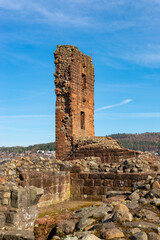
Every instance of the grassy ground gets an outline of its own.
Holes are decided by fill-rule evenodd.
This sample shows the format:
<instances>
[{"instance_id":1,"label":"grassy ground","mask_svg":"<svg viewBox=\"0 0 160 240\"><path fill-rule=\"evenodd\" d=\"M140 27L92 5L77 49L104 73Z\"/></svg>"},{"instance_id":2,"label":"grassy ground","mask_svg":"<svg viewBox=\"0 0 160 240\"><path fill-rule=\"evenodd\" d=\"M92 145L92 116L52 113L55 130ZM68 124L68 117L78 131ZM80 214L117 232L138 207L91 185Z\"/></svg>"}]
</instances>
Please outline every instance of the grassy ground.
<instances>
[{"instance_id":1,"label":"grassy ground","mask_svg":"<svg viewBox=\"0 0 160 240\"><path fill-rule=\"evenodd\" d=\"M47 206L43 207L39 207L39 218L41 218L47 215L52 216L53 216L65 213L74 212L72 211L85 207L98 204L97 205L101 204L101 202L82 201L65 201L65 202L54 204Z\"/></svg>"}]
</instances>

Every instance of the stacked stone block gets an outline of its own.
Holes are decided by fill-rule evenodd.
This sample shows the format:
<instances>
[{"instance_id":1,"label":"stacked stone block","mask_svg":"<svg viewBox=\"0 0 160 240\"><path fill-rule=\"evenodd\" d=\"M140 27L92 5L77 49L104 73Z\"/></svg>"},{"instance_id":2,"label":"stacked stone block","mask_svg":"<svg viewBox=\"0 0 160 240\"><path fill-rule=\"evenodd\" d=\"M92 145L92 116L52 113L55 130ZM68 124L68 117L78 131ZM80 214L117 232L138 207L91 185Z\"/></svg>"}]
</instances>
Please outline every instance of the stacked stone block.
<instances>
[{"instance_id":1,"label":"stacked stone block","mask_svg":"<svg viewBox=\"0 0 160 240\"><path fill-rule=\"evenodd\" d=\"M7 183L5 184L1 184L0 187L0 227L1 229L5 229L5 227L12 229L33 229L35 219L37 219L38 215L38 213L37 204L39 200L43 193L43 189L37 188L32 186L25 188L21 187L17 187L15 184L11 183Z\"/></svg>"},{"instance_id":2,"label":"stacked stone block","mask_svg":"<svg viewBox=\"0 0 160 240\"><path fill-rule=\"evenodd\" d=\"M75 167L73 171L72 169L71 178L71 199L77 200L81 200L102 201L106 199L106 196L109 191L125 191L129 190L130 192L132 184L142 180L146 180L148 176L149 175L153 177L156 177L160 175L160 173L159 172L139 173L114 173L94 172L95 173L82 172L77 168L76 170Z\"/></svg>"},{"instance_id":3,"label":"stacked stone block","mask_svg":"<svg viewBox=\"0 0 160 240\"><path fill-rule=\"evenodd\" d=\"M41 159L37 158L31 159L29 157L23 158L15 159L0 166L0 183L10 182L14 183L18 186L28 187L30 186L34 186L38 188L44 188L44 193L39 202L39 205L43 205L48 204L60 202L69 199L70 195L70 172L61 170L61 164L55 160L51 159Z\"/></svg>"},{"instance_id":4,"label":"stacked stone block","mask_svg":"<svg viewBox=\"0 0 160 240\"><path fill-rule=\"evenodd\" d=\"M40 172L35 171L31 172L25 172L21 173L23 180L19 181L19 185L26 186L33 186L44 189L44 193L39 202L38 205L41 206L54 203L61 202L70 198L70 172L68 171L57 171L50 169L52 170L44 170Z\"/></svg>"},{"instance_id":5,"label":"stacked stone block","mask_svg":"<svg viewBox=\"0 0 160 240\"><path fill-rule=\"evenodd\" d=\"M139 152L127 149L121 148L123 149L112 149L112 148L107 149L102 146L96 145L98 146L90 146L85 147L85 146L77 150L71 154L72 155L68 157L67 160L81 159L85 159L87 157L98 157L100 158L102 163L114 163L118 162L122 159L132 158L133 157L137 157L139 154Z\"/></svg>"}]
</instances>

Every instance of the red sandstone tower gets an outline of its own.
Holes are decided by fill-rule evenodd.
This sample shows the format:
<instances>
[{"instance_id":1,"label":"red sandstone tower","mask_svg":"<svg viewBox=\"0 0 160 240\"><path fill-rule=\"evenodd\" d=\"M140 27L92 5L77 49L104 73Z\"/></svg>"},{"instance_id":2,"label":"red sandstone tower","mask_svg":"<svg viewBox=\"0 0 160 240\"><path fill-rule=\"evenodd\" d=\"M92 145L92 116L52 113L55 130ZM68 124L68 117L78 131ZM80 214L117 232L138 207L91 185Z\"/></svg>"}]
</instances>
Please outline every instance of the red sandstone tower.
<instances>
[{"instance_id":1,"label":"red sandstone tower","mask_svg":"<svg viewBox=\"0 0 160 240\"><path fill-rule=\"evenodd\" d=\"M70 153L72 149L74 141L75 140L80 137L89 137L94 136L94 67L92 62L92 58L86 55L79 51L77 47L70 45L58 45L56 50L54 54L55 58L55 62L56 68L54 76L55 76L55 83L56 87L55 91L56 95L56 159L65 159Z\"/></svg>"}]
</instances>

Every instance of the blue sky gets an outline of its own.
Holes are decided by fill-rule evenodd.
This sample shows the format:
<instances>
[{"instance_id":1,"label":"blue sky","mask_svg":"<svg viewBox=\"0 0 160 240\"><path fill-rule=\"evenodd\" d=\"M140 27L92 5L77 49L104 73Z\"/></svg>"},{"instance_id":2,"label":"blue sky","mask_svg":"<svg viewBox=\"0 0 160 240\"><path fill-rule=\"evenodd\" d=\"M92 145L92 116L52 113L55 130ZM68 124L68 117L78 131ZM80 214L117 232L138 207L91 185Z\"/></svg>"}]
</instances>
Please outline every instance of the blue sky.
<instances>
[{"instance_id":1,"label":"blue sky","mask_svg":"<svg viewBox=\"0 0 160 240\"><path fill-rule=\"evenodd\" d=\"M54 80L53 74L54 72L53 54L57 44L71 44L77 46L80 50L88 55L92 56L95 68L95 133L102 136L114 133L132 133L153 132L160 131L160 35L160 0L79 0L0 0L0 81L1 85L0 92L0 146L9 146L34 144L54 141L55 137L55 132L54 128L55 121L54 117L55 107Z\"/></svg>"}]
</instances>

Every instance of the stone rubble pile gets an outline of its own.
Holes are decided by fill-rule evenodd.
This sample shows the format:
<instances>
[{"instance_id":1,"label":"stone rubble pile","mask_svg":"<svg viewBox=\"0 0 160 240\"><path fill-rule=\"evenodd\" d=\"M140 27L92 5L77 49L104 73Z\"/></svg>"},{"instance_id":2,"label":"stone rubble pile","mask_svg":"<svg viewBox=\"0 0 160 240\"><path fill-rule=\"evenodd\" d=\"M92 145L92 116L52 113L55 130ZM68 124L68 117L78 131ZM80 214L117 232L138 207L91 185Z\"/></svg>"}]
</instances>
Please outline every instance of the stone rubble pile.
<instances>
[{"instance_id":1,"label":"stone rubble pile","mask_svg":"<svg viewBox=\"0 0 160 240\"><path fill-rule=\"evenodd\" d=\"M73 216L68 220L64 220L60 222L53 228L51 232L50 239L57 240L95 240L104 239L125 240L129 239L134 240L160 240L160 216L159 212L160 206L160 176L155 178L148 175L147 181L143 181L133 184L132 191L130 192L119 192L113 191L108 194L108 198L105 203L98 205L93 205L89 207L85 207L78 210L74 212Z\"/></svg>"},{"instance_id":2,"label":"stone rubble pile","mask_svg":"<svg viewBox=\"0 0 160 240\"><path fill-rule=\"evenodd\" d=\"M79 148L83 146L91 146L89 145L93 146L95 145L102 146L104 148L114 149L115 148L121 149L123 148L122 144L118 141L113 139L110 137L101 137L93 136L95 137L91 136L93 137L81 137L75 140L74 144L76 145L76 148Z\"/></svg>"},{"instance_id":3,"label":"stone rubble pile","mask_svg":"<svg viewBox=\"0 0 160 240\"><path fill-rule=\"evenodd\" d=\"M59 171L61 162L56 160L55 158L51 158L34 155L30 154L31 155L21 157L19 156L15 156L17 157L10 160L10 161L0 165L0 181L3 182L3 180L6 181L13 182L17 182L19 181L20 173L22 172L35 171L39 172L45 170L49 170L54 167L55 171Z\"/></svg>"},{"instance_id":4,"label":"stone rubble pile","mask_svg":"<svg viewBox=\"0 0 160 240\"><path fill-rule=\"evenodd\" d=\"M74 166L79 166L81 169L81 171L88 172L98 172L105 172L124 173L132 173L141 172L158 171L160 167L160 159L157 157L148 152L142 153L144 152L140 152L138 156L126 159L120 159L120 161L116 163L102 163L100 157L86 157L83 159L78 159L70 161L61 161L61 163L63 163L65 167L69 169L73 167Z\"/></svg>"},{"instance_id":5,"label":"stone rubble pile","mask_svg":"<svg viewBox=\"0 0 160 240\"><path fill-rule=\"evenodd\" d=\"M17 155L16 157L12 158L9 162L5 162L0 164L0 180L2 183L4 179L6 181L19 182L19 177L21 172L34 171L39 172L45 170L55 169L55 171L59 171L64 170L69 171L72 167L76 166L80 167L82 171L87 172L91 171L92 172L96 171L101 172L127 173L132 172L130 173L140 172L159 171L160 159L149 152L144 153L140 151L137 157L127 158L121 158L118 162L114 163L102 163L101 158L93 156L89 157L86 157L82 159L68 160L69 161L63 160L57 160L53 157L41 156L34 154L30 154L22 157ZM121 144L114 140L109 138L99 137L95 137L89 138L80 138L79 142L83 145L88 144L95 144L99 143L110 148L118 148L116 147L122 148ZM92 140L95 139L95 141Z\"/></svg>"}]
</instances>

